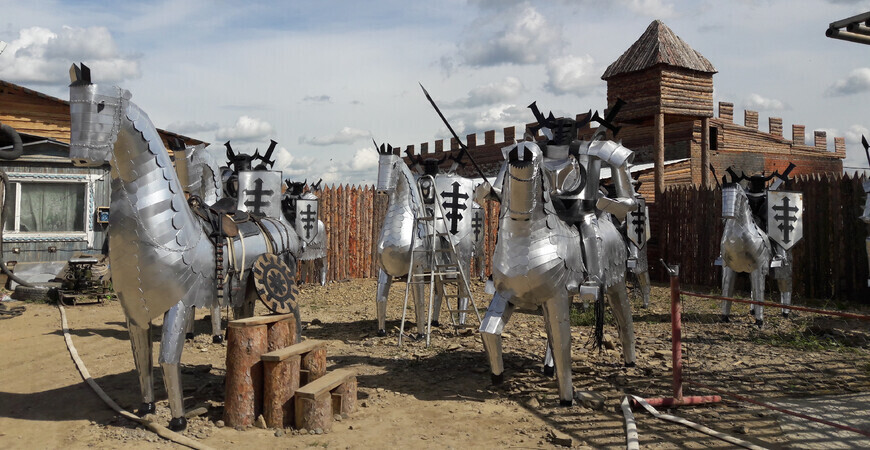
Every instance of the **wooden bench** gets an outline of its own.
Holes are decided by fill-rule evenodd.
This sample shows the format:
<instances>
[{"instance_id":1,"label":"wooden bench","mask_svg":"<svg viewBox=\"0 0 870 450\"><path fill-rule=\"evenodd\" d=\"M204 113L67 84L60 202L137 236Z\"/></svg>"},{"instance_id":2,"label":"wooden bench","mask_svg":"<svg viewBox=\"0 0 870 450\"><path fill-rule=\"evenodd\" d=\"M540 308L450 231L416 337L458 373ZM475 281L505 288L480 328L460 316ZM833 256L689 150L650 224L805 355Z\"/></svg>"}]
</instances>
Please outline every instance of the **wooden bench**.
<instances>
[{"instance_id":1,"label":"wooden bench","mask_svg":"<svg viewBox=\"0 0 870 450\"><path fill-rule=\"evenodd\" d=\"M292 399L299 386L322 377L326 371L326 342L317 340L307 340L300 343L262 354L260 358L264 364L263 411L264 418L268 427L281 428L292 425L294 403Z\"/></svg>"},{"instance_id":2,"label":"wooden bench","mask_svg":"<svg viewBox=\"0 0 870 450\"><path fill-rule=\"evenodd\" d=\"M227 333L227 356L226 395L224 413L224 421L229 426L250 426L263 409L263 375L264 365L261 360L261 355L271 351L282 349L294 343L296 336L296 320L293 314L261 316L229 321ZM325 368L325 353L323 365Z\"/></svg>"},{"instance_id":3,"label":"wooden bench","mask_svg":"<svg viewBox=\"0 0 870 450\"><path fill-rule=\"evenodd\" d=\"M295 394L295 416L296 428L310 430L320 428L325 431L331 429L334 414L348 414L354 411L356 407L357 391L357 383L355 373L352 369L339 369L328 373L314 381L299 388Z\"/></svg>"}]
</instances>

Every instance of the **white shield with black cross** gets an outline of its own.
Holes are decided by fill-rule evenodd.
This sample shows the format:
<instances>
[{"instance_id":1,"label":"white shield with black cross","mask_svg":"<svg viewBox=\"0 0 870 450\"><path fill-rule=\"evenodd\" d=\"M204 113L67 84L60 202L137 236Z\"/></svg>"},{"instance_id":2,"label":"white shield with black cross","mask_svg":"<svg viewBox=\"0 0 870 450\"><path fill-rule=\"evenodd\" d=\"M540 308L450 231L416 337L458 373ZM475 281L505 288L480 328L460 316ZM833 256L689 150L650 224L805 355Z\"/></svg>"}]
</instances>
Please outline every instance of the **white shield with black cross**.
<instances>
[{"instance_id":1,"label":"white shield with black cross","mask_svg":"<svg viewBox=\"0 0 870 450\"><path fill-rule=\"evenodd\" d=\"M485 238L485 214L483 209L475 203L472 209L471 230L473 234L473 241L476 247L482 244Z\"/></svg>"},{"instance_id":2,"label":"white shield with black cross","mask_svg":"<svg viewBox=\"0 0 870 450\"><path fill-rule=\"evenodd\" d=\"M281 216L281 203L282 173L278 171L241 171L238 176L239 190L237 209L254 215L277 218Z\"/></svg>"},{"instance_id":3,"label":"white shield with black cross","mask_svg":"<svg viewBox=\"0 0 870 450\"><path fill-rule=\"evenodd\" d=\"M645 203L645 199L641 198L637 198L638 207L626 216L626 232L629 239L632 242L639 248L643 248L649 238L649 222L648 211Z\"/></svg>"},{"instance_id":4,"label":"white shield with black cross","mask_svg":"<svg viewBox=\"0 0 870 450\"><path fill-rule=\"evenodd\" d=\"M440 201L445 220L436 221L438 232L447 232L455 245L472 231L473 180L453 174L438 174L435 178L436 192Z\"/></svg>"},{"instance_id":5,"label":"white shield with black cross","mask_svg":"<svg viewBox=\"0 0 870 450\"><path fill-rule=\"evenodd\" d=\"M317 199L303 199L301 198L296 200L296 207L295 228L300 237L307 244L311 244L318 233L318 207L319 203Z\"/></svg>"},{"instance_id":6,"label":"white shield with black cross","mask_svg":"<svg viewBox=\"0 0 870 450\"><path fill-rule=\"evenodd\" d=\"M791 249L803 236L802 216L803 210L802 193L790 191L767 191L767 229L769 237L776 242L786 250Z\"/></svg>"}]
</instances>

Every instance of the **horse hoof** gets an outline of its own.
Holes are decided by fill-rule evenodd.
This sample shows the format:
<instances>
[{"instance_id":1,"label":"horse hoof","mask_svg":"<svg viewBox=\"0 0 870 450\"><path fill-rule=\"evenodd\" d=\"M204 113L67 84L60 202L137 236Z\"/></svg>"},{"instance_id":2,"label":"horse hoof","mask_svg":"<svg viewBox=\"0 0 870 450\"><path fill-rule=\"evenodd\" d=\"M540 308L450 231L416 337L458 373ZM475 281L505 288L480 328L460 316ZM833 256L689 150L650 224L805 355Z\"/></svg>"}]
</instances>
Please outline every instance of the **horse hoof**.
<instances>
[{"instance_id":1,"label":"horse hoof","mask_svg":"<svg viewBox=\"0 0 870 450\"><path fill-rule=\"evenodd\" d=\"M214 335L213 338L213 343L215 344L219 344L223 343L224 339L223 335Z\"/></svg>"},{"instance_id":2,"label":"horse hoof","mask_svg":"<svg viewBox=\"0 0 870 450\"><path fill-rule=\"evenodd\" d=\"M504 383L504 374L502 373L497 375L495 374L491 374L491 381L494 386L498 386Z\"/></svg>"},{"instance_id":3,"label":"horse hoof","mask_svg":"<svg viewBox=\"0 0 870 450\"><path fill-rule=\"evenodd\" d=\"M754 309L750 309L749 311L749 315L752 316L754 316L755 312Z\"/></svg>"},{"instance_id":4,"label":"horse hoof","mask_svg":"<svg viewBox=\"0 0 870 450\"><path fill-rule=\"evenodd\" d=\"M183 417L175 418L170 420L168 428L172 431L179 432L177 431L182 431L186 429L187 423L187 419Z\"/></svg>"},{"instance_id":5,"label":"horse hoof","mask_svg":"<svg viewBox=\"0 0 870 450\"><path fill-rule=\"evenodd\" d=\"M729 323L730 321L730 317L727 315L722 315L720 319L721 322L724 323Z\"/></svg>"},{"instance_id":6,"label":"horse hoof","mask_svg":"<svg viewBox=\"0 0 870 450\"><path fill-rule=\"evenodd\" d=\"M383 329L379 329L377 332L377 336L379 337L383 337L386 336L386 331Z\"/></svg>"},{"instance_id":7,"label":"horse hoof","mask_svg":"<svg viewBox=\"0 0 870 450\"><path fill-rule=\"evenodd\" d=\"M636 367L636 362L626 362L625 365L626 368L631 368Z\"/></svg>"},{"instance_id":8,"label":"horse hoof","mask_svg":"<svg viewBox=\"0 0 870 450\"><path fill-rule=\"evenodd\" d=\"M436 328L440 328L441 326L440 321L436 320L431 322L431 326Z\"/></svg>"},{"instance_id":9,"label":"horse hoof","mask_svg":"<svg viewBox=\"0 0 870 450\"><path fill-rule=\"evenodd\" d=\"M424 333L417 333L413 338L413 340L418 341L424 340L426 336L426 334Z\"/></svg>"},{"instance_id":10,"label":"horse hoof","mask_svg":"<svg viewBox=\"0 0 870 450\"><path fill-rule=\"evenodd\" d=\"M141 404L139 409L135 412L138 416L142 417L148 414L153 414L156 410L154 402L146 402Z\"/></svg>"},{"instance_id":11,"label":"horse hoof","mask_svg":"<svg viewBox=\"0 0 870 450\"><path fill-rule=\"evenodd\" d=\"M190 332L185 334L185 339L188 340L192 340L194 337L194 333Z\"/></svg>"},{"instance_id":12,"label":"horse hoof","mask_svg":"<svg viewBox=\"0 0 870 450\"><path fill-rule=\"evenodd\" d=\"M644 309L647 309L649 305L645 303L645 304L642 305L643 310Z\"/></svg>"},{"instance_id":13,"label":"horse hoof","mask_svg":"<svg viewBox=\"0 0 870 450\"><path fill-rule=\"evenodd\" d=\"M789 312L787 311L783 311L782 313L782 317L786 319L789 319L791 317Z\"/></svg>"},{"instance_id":14,"label":"horse hoof","mask_svg":"<svg viewBox=\"0 0 870 450\"><path fill-rule=\"evenodd\" d=\"M545 365L543 368L543 375L547 377L553 377L555 374L555 367L553 366L549 366Z\"/></svg>"},{"instance_id":15,"label":"horse hoof","mask_svg":"<svg viewBox=\"0 0 870 450\"><path fill-rule=\"evenodd\" d=\"M561 400L560 398L560 406L563 407L569 407L573 405L573 399L565 400Z\"/></svg>"},{"instance_id":16,"label":"horse hoof","mask_svg":"<svg viewBox=\"0 0 870 450\"><path fill-rule=\"evenodd\" d=\"M755 324L758 328L762 328L763 326L763 319L756 319Z\"/></svg>"}]
</instances>

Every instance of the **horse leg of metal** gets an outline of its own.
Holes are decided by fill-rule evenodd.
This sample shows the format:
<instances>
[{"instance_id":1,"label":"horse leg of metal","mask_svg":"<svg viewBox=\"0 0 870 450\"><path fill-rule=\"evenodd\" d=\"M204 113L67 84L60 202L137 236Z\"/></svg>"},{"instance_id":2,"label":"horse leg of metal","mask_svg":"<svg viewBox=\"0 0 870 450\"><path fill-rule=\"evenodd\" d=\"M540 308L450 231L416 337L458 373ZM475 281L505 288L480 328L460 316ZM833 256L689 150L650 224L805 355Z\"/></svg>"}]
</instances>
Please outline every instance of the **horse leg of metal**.
<instances>
[{"instance_id":1,"label":"horse leg of metal","mask_svg":"<svg viewBox=\"0 0 870 450\"><path fill-rule=\"evenodd\" d=\"M387 300L392 282L392 277L386 273L383 269L379 269L378 278L378 283L376 301L376 309L378 330L377 333L380 337L386 335L385 325Z\"/></svg>"},{"instance_id":2,"label":"horse leg of metal","mask_svg":"<svg viewBox=\"0 0 870 450\"><path fill-rule=\"evenodd\" d=\"M647 270L637 274L638 284L640 288L643 300L643 307L646 308L649 306L651 288L649 272Z\"/></svg>"},{"instance_id":3,"label":"horse leg of metal","mask_svg":"<svg viewBox=\"0 0 870 450\"><path fill-rule=\"evenodd\" d=\"M213 343L219 343L223 342L222 320L221 309L221 305L216 303L211 307L211 323L212 329Z\"/></svg>"},{"instance_id":4,"label":"horse leg of metal","mask_svg":"<svg viewBox=\"0 0 870 450\"><path fill-rule=\"evenodd\" d=\"M552 350L552 344L551 344L548 336L546 347L546 351L543 366L543 374L548 377L552 377L555 373L555 367L553 355Z\"/></svg>"},{"instance_id":5,"label":"horse leg of metal","mask_svg":"<svg viewBox=\"0 0 870 450\"><path fill-rule=\"evenodd\" d=\"M491 301L488 309L481 323L480 331L485 351L490 364L492 381L494 385L502 384L504 378L504 371L502 351L502 339L501 335L505 326L511 317L514 307L507 299L497 292Z\"/></svg>"},{"instance_id":6,"label":"horse leg of metal","mask_svg":"<svg viewBox=\"0 0 870 450\"><path fill-rule=\"evenodd\" d=\"M732 297L734 293L734 289L736 277L736 272L723 264L722 269L723 272L722 277L722 297ZM722 301L722 320L728 322L731 309L731 301Z\"/></svg>"},{"instance_id":7,"label":"horse leg of metal","mask_svg":"<svg viewBox=\"0 0 870 450\"><path fill-rule=\"evenodd\" d=\"M139 379L142 403L137 413L140 417L155 411L152 368L153 370L152 342L150 328L150 323L145 327L140 327L134 324L128 318L127 323L134 359L134 363Z\"/></svg>"},{"instance_id":8,"label":"horse leg of metal","mask_svg":"<svg viewBox=\"0 0 870 450\"><path fill-rule=\"evenodd\" d=\"M326 281L328 265L326 258L322 258L318 261L320 261L320 270L319 277L321 286L325 286L326 285Z\"/></svg>"},{"instance_id":9,"label":"horse leg of metal","mask_svg":"<svg viewBox=\"0 0 870 450\"><path fill-rule=\"evenodd\" d=\"M761 266L759 266L750 274L751 278L752 298L756 301L760 302L764 301L764 292L765 274ZM755 310L756 325L762 326L763 322L763 306L759 305L755 305L754 312Z\"/></svg>"},{"instance_id":10,"label":"horse leg of metal","mask_svg":"<svg viewBox=\"0 0 870 450\"><path fill-rule=\"evenodd\" d=\"M194 320L190 320L187 322L187 326L185 330L185 339L193 339L194 337L194 326L195 318ZM195 307L191 307L189 308L191 316L195 315Z\"/></svg>"},{"instance_id":11,"label":"horse leg of metal","mask_svg":"<svg viewBox=\"0 0 870 450\"><path fill-rule=\"evenodd\" d=\"M571 340L570 317L570 299L565 296L550 298L543 305L544 320L548 325L550 342L553 346L553 355L555 364L557 381L559 389L560 405L569 406L573 404L573 388L571 372Z\"/></svg>"},{"instance_id":12,"label":"horse leg of metal","mask_svg":"<svg viewBox=\"0 0 870 450\"><path fill-rule=\"evenodd\" d=\"M792 280L791 276L789 276L778 279L778 287L780 291L781 295L781 305L791 305L792 285ZM790 314L790 310L783 308L782 311L782 316L787 318Z\"/></svg>"},{"instance_id":13,"label":"horse leg of metal","mask_svg":"<svg viewBox=\"0 0 870 450\"><path fill-rule=\"evenodd\" d=\"M432 318L432 326L439 327L440 325L440 313L444 294L444 290L443 283L436 276L435 282L435 286L429 288L434 288L435 290L433 305Z\"/></svg>"},{"instance_id":14,"label":"horse leg of metal","mask_svg":"<svg viewBox=\"0 0 870 450\"><path fill-rule=\"evenodd\" d=\"M415 316L417 324L418 338L426 336L427 318L427 312L428 298L425 294L425 285L421 283L413 285L413 294L415 305ZM440 307L440 303L436 302L438 307ZM430 287L431 290L434 287ZM403 332L405 330L399 330Z\"/></svg>"},{"instance_id":15,"label":"horse leg of metal","mask_svg":"<svg viewBox=\"0 0 870 450\"><path fill-rule=\"evenodd\" d=\"M465 289L465 283L460 282L461 280L457 279L458 288L456 292L460 295L457 306L460 311L468 310L469 299L468 297L469 293ZM464 274L470 274L471 265L470 263L470 259L465 259L462 263ZM466 325L467 313L461 311L458 315L459 324Z\"/></svg>"},{"instance_id":16,"label":"horse leg of metal","mask_svg":"<svg viewBox=\"0 0 870 450\"><path fill-rule=\"evenodd\" d=\"M164 313L164 319L160 349L159 362L163 370L164 384L168 395L171 413L170 429L177 431L186 428L187 421L184 417L183 392L181 382L180 366L179 365L184 343L183 334L190 316L187 308L181 301Z\"/></svg>"},{"instance_id":17,"label":"horse leg of metal","mask_svg":"<svg viewBox=\"0 0 870 450\"><path fill-rule=\"evenodd\" d=\"M625 282L623 281L609 288L607 297L610 303L611 309L616 320L623 349L624 358L626 366L634 366L636 362L635 345L635 335L631 311L631 306L628 297Z\"/></svg>"}]
</instances>

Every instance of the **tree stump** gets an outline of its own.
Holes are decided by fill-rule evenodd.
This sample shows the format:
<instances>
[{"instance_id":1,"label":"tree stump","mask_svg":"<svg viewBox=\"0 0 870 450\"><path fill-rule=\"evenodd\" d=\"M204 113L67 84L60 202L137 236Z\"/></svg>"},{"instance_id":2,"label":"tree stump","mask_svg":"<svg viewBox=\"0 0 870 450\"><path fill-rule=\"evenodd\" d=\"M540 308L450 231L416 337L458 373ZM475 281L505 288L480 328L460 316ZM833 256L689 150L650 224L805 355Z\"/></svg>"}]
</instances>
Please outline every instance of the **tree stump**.
<instances>
[{"instance_id":1,"label":"tree stump","mask_svg":"<svg viewBox=\"0 0 870 450\"><path fill-rule=\"evenodd\" d=\"M302 356L301 365L301 371L302 375L301 386L312 382L323 376L326 372L326 347L322 346L307 353Z\"/></svg>"},{"instance_id":2,"label":"tree stump","mask_svg":"<svg viewBox=\"0 0 870 450\"><path fill-rule=\"evenodd\" d=\"M340 415L350 414L355 411L357 398L357 384L356 377L352 376L332 391L332 406L334 414L342 414Z\"/></svg>"},{"instance_id":3,"label":"tree stump","mask_svg":"<svg viewBox=\"0 0 870 450\"><path fill-rule=\"evenodd\" d=\"M224 418L225 423L229 426L240 426L245 427L253 424L254 420L262 411L262 400L263 366L259 358L267 350L267 326L259 324L246 326L246 324L239 325L231 321L228 328L226 391Z\"/></svg>"},{"instance_id":4,"label":"tree stump","mask_svg":"<svg viewBox=\"0 0 870 450\"><path fill-rule=\"evenodd\" d=\"M296 397L295 425L297 429L304 429L313 430L319 428L325 431L330 430L334 419L333 418L332 397L329 391L321 393L313 398L308 398Z\"/></svg>"},{"instance_id":5,"label":"tree stump","mask_svg":"<svg viewBox=\"0 0 870 450\"><path fill-rule=\"evenodd\" d=\"M281 361L264 361L264 409L263 413L267 426L274 428L282 428L292 425L294 414L294 406L293 395L299 387L300 377L300 365L301 359L300 355L292 355Z\"/></svg>"},{"instance_id":6,"label":"tree stump","mask_svg":"<svg viewBox=\"0 0 870 450\"><path fill-rule=\"evenodd\" d=\"M270 352L287 347L293 344L295 339L295 319L290 318L278 321L268 325L268 351Z\"/></svg>"}]
</instances>

